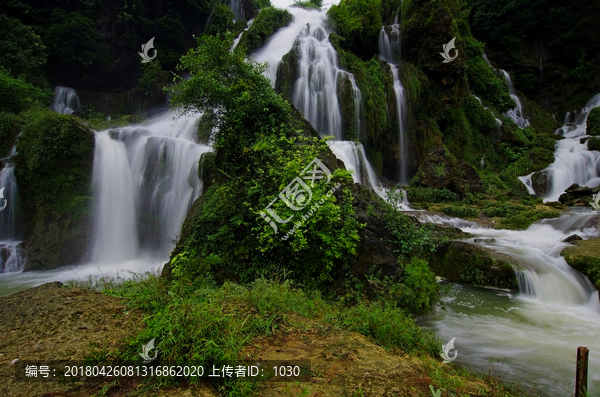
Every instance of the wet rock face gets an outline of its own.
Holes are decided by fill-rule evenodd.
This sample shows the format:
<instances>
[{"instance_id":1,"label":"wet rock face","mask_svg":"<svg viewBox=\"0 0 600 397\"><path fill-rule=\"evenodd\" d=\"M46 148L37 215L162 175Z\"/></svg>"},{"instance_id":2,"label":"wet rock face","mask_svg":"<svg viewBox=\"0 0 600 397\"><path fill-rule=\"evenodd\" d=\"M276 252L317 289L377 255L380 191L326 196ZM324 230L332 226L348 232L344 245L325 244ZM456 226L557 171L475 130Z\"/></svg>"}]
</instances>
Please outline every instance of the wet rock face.
<instances>
[{"instance_id":1,"label":"wet rock face","mask_svg":"<svg viewBox=\"0 0 600 397\"><path fill-rule=\"evenodd\" d=\"M411 183L416 186L422 186L436 189L447 188L455 193L464 194L467 192L478 192L482 191L482 183L476 170L471 166L463 162L460 162L442 146L438 146L430 151L419 168Z\"/></svg>"},{"instance_id":2,"label":"wet rock face","mask_svg":"<svg viewBox=\"0 0 600 397\"><path fill-rule=\"evenodd\" d=\"M532 183L532 187L534 191L538 197L543 197L547 195L550 187L550 183L547 172L541 171L540 172L536 172L532 175L531 179Z\"/></svg>"},{"instance_id":3,"label":"wet rock face","mask_svg":"<svg viewBox=\"0 0 600 397\"><path fill-rule=\"evenodd\" d=\"M27 253L27 260L23 271L38 270L47 270L70 264L76 264L84 262L88 257L89 239L92 233L92 228L90 220L74 222L71 214L61 214L56 211L47 211L39 218L23 244L23 248Z\"/></svg>"},{"instance_id":4,"label":"wet rock face","mask_svg":"<svg viewBox=\"0 0 600 397\"><path fill-rule=\"evenodd\" d=\"M585 206L592 202L592 196L600 191L600 187L595 188L591 188L586 186L580 186L574 182L570 187L566 189L564 193L559 197L559 202L568 206Z\"/></svg>"},{"instance_id":5,"label":"wet rock face","mask_svg":"<svg viewBox=\"0 0 600 397\"><path fill-rule=\"evenodd\" d=\"M509 256L484 247L461 241L449 241L438 248L429 258L429 266L433 269L437 276L441 276L451 282L473 285L517 290L518 284L515 269L521 268L517 261Z\"/></svg>"}]
</instances>

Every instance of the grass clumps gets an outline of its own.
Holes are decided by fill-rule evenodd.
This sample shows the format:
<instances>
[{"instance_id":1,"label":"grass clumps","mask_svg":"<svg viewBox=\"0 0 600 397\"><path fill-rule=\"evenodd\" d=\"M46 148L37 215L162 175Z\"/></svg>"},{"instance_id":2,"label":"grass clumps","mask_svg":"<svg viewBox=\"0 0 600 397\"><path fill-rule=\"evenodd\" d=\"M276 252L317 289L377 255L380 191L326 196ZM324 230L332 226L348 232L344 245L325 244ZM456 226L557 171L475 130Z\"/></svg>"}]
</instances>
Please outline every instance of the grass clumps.
<instances>
[{"instance_id":1,"label":"grass clumps","mask_svg":"<svg viewBox=\"0 0 600 397\"><path fill-rule=\"evenodd\" d=\"M387 349L398 349L411 355L436 354L437 343L432 333L422 331L415 323L414 319L403 310L382 300L368 301L361 296L357 305L348 306L341 301L325 301L319 292L302 289L290 280L283 280L280 273L276 280L261 278L247 284L225 283L219 286L209 279L188 282L180 279L171 284L155 275L137 275L131 280L104 280L96 285L102 287L106 294L126 298L130 307L143 309L146 313L144 319L147 328L129 342L124 350L95 355L96 361L109 360L128 362L139 362L139 346L154 338L160 354L156 362L160 365L195 364L210 368L214 365L219 367L242 359L243 348L282 331L304 330L318 324L331 330L342 330L355 331L372 338L376 343ZM229 395L245 395L254 387L253 383L211 378L217 388ZM159 377L152 380L163 386L172 385L185 381L195 384L199 379L181 379L173 377Z\"/></svg>"}]
</instances>

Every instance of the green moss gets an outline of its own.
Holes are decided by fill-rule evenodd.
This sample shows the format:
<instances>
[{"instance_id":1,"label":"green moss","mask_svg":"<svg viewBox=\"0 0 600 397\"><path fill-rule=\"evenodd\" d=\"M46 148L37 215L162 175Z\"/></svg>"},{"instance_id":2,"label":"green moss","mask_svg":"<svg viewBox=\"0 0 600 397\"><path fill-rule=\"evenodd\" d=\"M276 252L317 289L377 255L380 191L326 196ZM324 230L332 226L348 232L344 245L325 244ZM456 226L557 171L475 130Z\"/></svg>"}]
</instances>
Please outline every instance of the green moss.
<instances>
[{"instance_id":1,"label":"green moss","mask_svg":"<svg viewBox=\"0 0 600 397\"><path fill-rule=\"evenodd\" d=\"M544 206L543 208L528 209L523 211L518 212L514 215L509 215L505 218L501 219L499 223L499 227L508 229L519 230L523 230L525 229L538 220L546 218L555 218L560 215L560 211L549 207Z\"/></svg>"},{"instance_id":2,"label":"green moss","mask_svg":"<svg viewBox=\"0 0 600 397\"><path fill-rule=\"evenodd\" d=\"M278 30L283 27L288 25L292 21L293 17L287 10L283 10L272 7L268 7L261 10L255 19L252 25L242 36L238 45L246 49L248 54L249 54L263 46L264 43Z\"/></svg>"},{"instance_id":3,"label":"green moss","mask_svg":"<svg viewBox=\"0 0 600 397\"><path fill-rule=\"evenodd\" d=\"M600 151L600 138L596 137L591 137L591 138L587 140L587 144L588 150L599 151Z\"/></svg>"},{"instance_id":4,"label":"green moss","mask_svg":"<svg viewBox=\"0 0 600 397\"><path fill-rule=\"evenodd\" d=\"M591 110L588 116L586 123L586 131L588 135L596 136L600 135L600 106L599 108L595 108Z\"/></svg>"},{"instance_id":5,"label":"green moss","mask_svg":"<svg viewBox=\"0 0 600 397\"><path fill-rule=\"evenodd\" d=\"M92 131L83 126L73 117L54 113L49 110L30 111L25 115L26 123L17 145L18 152L16 174L20 189L22 208L29 219L41 215L40 211L55 210L59 213L71 213L77 220L88 213L91 196L91 177L94 147L94 135Z\"/></svg>"},{"instance_id":6,"label":"green moss","mask_svg":"<svg viewBox=\"0 0 600 397\"><path fill-rule=\"evenodd\" d=\"M275 85L275 90L279 93L281 93L286 100L292 102L293 90L298 77L299 51L299 42L296 41L289 52L282 57L282 61L278 67L277 72L277 77Z\"/></svg>"},{"instance_id":7,"label":"green moss","mask_svg":"<svg viewBox=\"0 0 600 397\"><path fill-rule=\"evenodd\" d=\"M354 53L365 59L369 59L376 54L378 46L378 39L380 30L383 23L381 15L381 0L342 0L339 4L331 6L327 13L330 22L338 34L345 39L339 43L343 48Z\"/></svg>"},{"instance_id":8,"label":"green moss","mask_svg":"<svg viewBox=\"0 0 600 397\"><path fill-rule=\"evenodd\" d=\"M462 206L453 205L449 206L445 206L441 208L442 212L450 216L465 218L474 218L478 217L479 213L478 209L466 206Z\"/></svg>"},{"instance_id":9,"label":"green moss","mask_svg":"<svg viewBox=\"0 0 600 397\"><path fill-rule=\"evenodd\" d=\"M561 253L569 265L583 273L592 283L596 289L600 289L600 240L596 238L574 242L575 246L565 248Z\"/></svg>"}]
</instances>

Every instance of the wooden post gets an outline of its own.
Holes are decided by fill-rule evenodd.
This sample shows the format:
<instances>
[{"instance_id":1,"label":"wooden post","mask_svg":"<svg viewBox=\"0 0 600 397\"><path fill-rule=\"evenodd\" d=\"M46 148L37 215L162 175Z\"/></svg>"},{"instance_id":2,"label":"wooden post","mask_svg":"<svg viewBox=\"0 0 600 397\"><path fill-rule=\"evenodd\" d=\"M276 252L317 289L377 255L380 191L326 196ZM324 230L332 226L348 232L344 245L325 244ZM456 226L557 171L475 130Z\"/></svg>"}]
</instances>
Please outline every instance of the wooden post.
<instances>
[{"instance_id":1,"label":"wooden post","mask_svg":"<svg viewBox=\"0 0 600 397\"><path fill-rule=\"evenodd\" d=\"M576 379L575 386L575 397L587 397L587 388L588 366L588 358L589 348L580 346L577 349Z\"/></svg>"}]
</instances>

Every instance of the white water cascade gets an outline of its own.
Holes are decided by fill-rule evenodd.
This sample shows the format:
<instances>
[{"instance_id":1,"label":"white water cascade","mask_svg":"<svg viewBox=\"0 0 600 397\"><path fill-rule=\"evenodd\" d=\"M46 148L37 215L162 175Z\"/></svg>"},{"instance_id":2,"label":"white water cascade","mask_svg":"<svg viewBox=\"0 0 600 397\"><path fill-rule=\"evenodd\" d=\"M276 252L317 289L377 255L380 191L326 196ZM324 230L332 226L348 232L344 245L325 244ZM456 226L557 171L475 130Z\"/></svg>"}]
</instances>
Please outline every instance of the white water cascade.
<instances>
[{"instance_id":1,"label":"white water cascade","mask_svg":"<svg viewBox=\"0 0 600 397\"><path fill-rule=\"evenodd\" d=\"M524 117L522 107L520 100L516 94L510 75L504 69L499 69L505 79L509 89L509 93L511 97L516 103L516 107L507 111L504 116L510 119L521 128L527 128L530 124L528 119Z\"/></svg>"},{"instance_id":2,"label":"white water cascade","mask_svg":"<svg viewBox=\"0 0 600 397\"><path fill-rule=\"evenodd\" d=\"M0 192L2 193L0 199L0 208L4 208L0 211L0 273L8 273L21 271L25 262L25 257L23 251L17 246L21 243L20 238L17 220L18 188L14 172L15 170L15 164L11 162L10 156L8 159L2 159L3 167L0 173ZM11 154L16 152L13 147Z\"/></svg>"},{"instance_id":3,"label":"white water cascade","mask_svg":"<svg viewBox=\"0 0 600 397\"><path fill-rule=\"evenodd\" d=\"M93 259L95 263L117 262L135 259L144 252L153 253L163 258L168 256L169 239L175 239L180 232L181 226L194 200L202 193L202 182L198 176L198 161L202 154L211 150L209 146L197 143L196 117L183 117L173 120L173 113L168 113L147 125L120 128L97 133L93 175L95 190L95 230Z\"/></svg>"},{"instance_id":4,"label":"white water cascade","mask_svg":"<svg viewBox=\"0 0 600 397\"><path fill-rule=\"evenodd\" d=\"M596 151L591 151L587 149L587 142L581 144L580 139L586 135L586 125L587 117L592 108L600 107L600 93L591 98L578 115L574 123L567 123L556 132L566 138L557 142L555 149L555 161L543 171L547 173L550 186L547 195L544 199L545 202L557 201L559 197L571 184L576 183L582 186L596 187L600 185L600 152Z\"/></svg>"},{"instance_id":5,"label":"white water cascade","mask_svg":"<svg viewBox=\"0 0 600 397\"><path fill-rule=\"evenodd\" d=\"M58 113L63 114L71 114L80 109L81 105L79 99L75 90L71 88L67 87L57 86L55 89L55 95L53 103L51 106L51 109Z\"/></svg>"},{"instance_id":6,"label":"white water cascade","mask_svg":"<svg viewBox=\"0 0 600 397\"><path fill-rule=\"evenodd\" d=\"M266 73L274 86L277 76L277 68L285 54L297 44L299 53L298 76L293 89L292 102L317 131L322 136L333 136L334 140L328 142L336 157L343 161L347 169L352 171L355 182L362 183L382 196L385 194L383 189L365 155L365 150L360 142L342 141L342 117L339 96L341 80L348 77L353 90L355 117L354 123L360 136L360 118L362 97L353 75L341 69L338 64L336 51L329 41L328 37L330 32L326 24L326 11L320 11L291 7L287 10L294 15L294 20L286 27L281 29L269 39L263 48L251 55L256 62L268 62L269 66Z\"/></svg>"},{"instance_id":7,"label":"white water cascade","mask_svg":"<svg viewBox=\"0 0 600 397\"><path fill-rule=\"evenodd\" d=\"M560 253L569 244L561 241L574 232L585 239L600 236L600 215L588 212L570 212L558 218L543 220L522 231L488 229L460 219L415 212L414 215L423 221L452 225L474 235L466 241L512 256L524 268L517 272L520 292L497 291L454 285L442 299L442 304L420 324L433 330L445 342L456 337L455 345L459 353L456 363L468 366L485 373L491 370L508 382L519 382L521 386L542 396L550 397L565 395L573 390L573 376L575 365L575 353L577 346L586 346L592 351L600 351L600 340L597 333L600 328L600 302L598 293L588 279L568 265ZM590 355L589 384L591 396L600 392L600 355Z\"/></svg>"},{"instance_id":8,"label":"white water cascade","mask_svg":"<svg viewBox=\"0 0 600 397\"><path fill-rule=\"evenodd\" d=\"M396 98L396 109L398 117L398 122L400 150L400 183L406 186L409 182L407 172L407 163L406 136L405 117L407 109L407 103L405 90L400 80L398 66L401 56L400 26L398 22L398 16L395 17L394 23L388 27L383 26L380 32L379 39L379 46L380 58L387 62L392 72L394 90Z\"/></svg>"}]
</instances>

